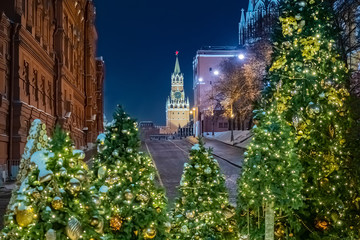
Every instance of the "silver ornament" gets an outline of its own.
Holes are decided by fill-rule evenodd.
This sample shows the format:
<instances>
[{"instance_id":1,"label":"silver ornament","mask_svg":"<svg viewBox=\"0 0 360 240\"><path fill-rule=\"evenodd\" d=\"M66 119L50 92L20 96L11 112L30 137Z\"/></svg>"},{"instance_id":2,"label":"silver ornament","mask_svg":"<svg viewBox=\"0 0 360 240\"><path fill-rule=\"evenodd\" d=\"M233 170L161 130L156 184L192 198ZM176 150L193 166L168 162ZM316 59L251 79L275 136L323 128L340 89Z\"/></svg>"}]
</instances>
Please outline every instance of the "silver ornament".
<instances>
[{"instance_id":1,"label":"silver ornament","mask_svg":"<svg viewBox=\"0 0 360 240\"><path fill-rule=\"evenodd\" d=\"M119 155L119 154L118 150L114 150L112 153L112 154L114 157L118 157Z\"/></svg>"},{"instance_id":2,"label":"silver ornament","mask_svg":"<svg viewBox=\"0 0 360 240\"><path fill-rule=\"evenodd\" d=\"M299 121L299 116L295 115L295 117L294 115L292 119L293 123L293 125L296 129L298 127L300 120Z\"/></svg>"},{"instance_id":3,"label":"silver ornament","mask_svg":"<svg viewBox=\"0 0 360 240\"><path fill-rule=\"evenodd\" d=\"M329 79L325 81L325 85L326 87L330 87L334 85L334 81L330 79Z\"/></svg>"},{"instance_id":4,"label":"silver ornament","mask_svg":"<svg viewBox=\"0 0 360 240\"><path fill-rule=\"evenodd\" d=\"M307 107L306 106L306 111L309 117L313 118L321 112L321 108L319 104L316 104L312 102L311 101Z\"/></svg>"},{"instance_id":5,"label":"silver ornament","mask_svg":"<svg viewBox=\"0 0 360 240\"><path fill-rule=\"evenodd\" d=\"M210 167L208 167L203 171L207 174L211 174L212 171Z\"/></svg>"},{"instance_id":6,"label":"silver ornament","mask_svg":"<svg viewBox=\"0 0 360 240\"><path fill-rule=\"evenodd\" d=\"M61 168L60 169L60 175L64 177L65 176L67 175L67 170L63 167Z\"/></svg>"},{"instance_id":7,"label":"silver ornament","mask_svg":"<svg viewBox=\"0 0 360 240\"><path fill-rule=\"evenodd\" d=\"M99 192L102 194L106 194L108 192L109 188L106 186L104 185L100 187Z\"/></svg>"},{"instance_id":8,"label":"silver ornament","mask_svg":"<svg viewBox=\"0 0 360 240\"><path fill-rule=\"evenodd\" d=\"M69 184L68 182L67 188L70 192L71 194L75 195L79 194L78 193L81 189L81 184L79 180L75 178L71 178L73 179L70 179Z\"/></svg>"},{"instance_id":9,"label":"silver ornament","mask_svg":"<svg viewBox=\"0 0 360 240\"><path fill-rule=\"evenodd\" d=\"M85 173L81 170L79 170L76 174L76 176L75 176L78 180L83 181L84 181L86 177L85 178Z\"/></svg>"},{"instance_id":10,"label":"silver ornament","mask_svg":"<svg viewBox=\"0 0 360 240\"><path fill-rule=\"evenodd\" d=\"M80 222L75 217L71 217L68 222L66 227L65 228L66 233L68 237L72 240L76 240L80 239L81 233L82 235L82 230Z\"/></svg>"},{"instance_id":11,"label":"silver ornament","mask_svg":"<svg viewBox=\"0 0 360 240\"><path fill-rule=\"evenodd\" d=\"M182 233L187 233L188 231L188 227L185 225L183 225L180 230Z\"/></svg>"},{"instance_id":12,"label":"silver ornament","mask_svg":"<svg viewBox=\"0 0 360 240\"><path fill-rule=\"evenodd\" d=\"M54 229L50 229L46 232L45 236L46 240L56 240L56 231Z\"/></svg>"},{"instance_id":13,"label":"silver ornament","mask_svg":"<svg viewBox=\"0 0 360 240\"><path fill-rule=\"evenodd\" d=\"M101 166L98 170L98 178L104 178L106 175L107 171L106 166Z\"/></svg>"},{"instance_id":14,"label":"silver ornament","mask_svg":"<svg viewBox=\"0 0 360 240\"><path fill-rule=\"evenodd\" d=\"M304 1L302 1L298 3L300 5L298 6L305 7L306 6L306 2Z\"/></svg>"},{"instance_id":15,"label":"silver ornament","mask_svg":"<svg viewBox=\"0 0 360 240\"><path fill-rule=\"evenodd\" d=\"M98 206L101 204L101 200L100 200L99 196L95 195L93 197L92 195L92 200L95 205Z\"/></svg>"},{"instance_id":16,"label":"silver ornament","mask_svg":"<svg viewBox=\"0 0 360 240\"><path fill-rule=\"evenodd\" d=\"M147 191L143 190L138 194L137 193L136 200L144 203L147 203L149 200L150 199L149 194Z\"/></svg>"}]
</instances>

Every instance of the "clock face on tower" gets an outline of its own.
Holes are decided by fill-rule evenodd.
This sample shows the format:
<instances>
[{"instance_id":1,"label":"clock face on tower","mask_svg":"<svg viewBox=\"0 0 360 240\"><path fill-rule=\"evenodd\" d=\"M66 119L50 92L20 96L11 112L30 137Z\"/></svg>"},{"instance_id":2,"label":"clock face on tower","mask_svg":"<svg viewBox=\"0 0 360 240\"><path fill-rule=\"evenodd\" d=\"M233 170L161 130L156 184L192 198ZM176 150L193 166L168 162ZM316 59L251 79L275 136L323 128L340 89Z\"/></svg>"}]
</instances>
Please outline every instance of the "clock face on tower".
<instances>
[{"instance_id":1,"label":"clock face on tower","mask_svg":"<svg viewBox=\"0 0 360 240\"><path fill-rule=\"evenodd\" d=\"M174 95L176 99L180 99L181 97L181 93L182 92L178 91L174 93Z\"/></svg>"}]
</instances>

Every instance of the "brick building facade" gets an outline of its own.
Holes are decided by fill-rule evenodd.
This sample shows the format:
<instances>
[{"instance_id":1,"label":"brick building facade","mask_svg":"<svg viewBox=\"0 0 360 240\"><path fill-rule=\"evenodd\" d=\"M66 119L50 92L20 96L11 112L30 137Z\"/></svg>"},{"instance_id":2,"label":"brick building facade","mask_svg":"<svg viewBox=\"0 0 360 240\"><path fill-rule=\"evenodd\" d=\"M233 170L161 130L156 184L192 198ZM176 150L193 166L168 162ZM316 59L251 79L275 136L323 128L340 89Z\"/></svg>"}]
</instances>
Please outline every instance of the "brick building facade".
<instances>
[{"instance_id":1,"label":"brick building facade","mask_svg":"<svg viewBox=\"0 0 360 240\"><path fill-rule=\"evenodd\" d=\"M97 134L103 130L103 97L104 63L102 58L95 58L96 50L97 34L94 23L95 19L95 8L91 0L9 0L0 2L0 170L8 172L9 176L13 178L16 173L17 166L26 142L26 137L31 121L38 118L47 124L49 134L56 123L69 130L77 147L85 146L95 141Z\"/></svg>"}]
</instances>

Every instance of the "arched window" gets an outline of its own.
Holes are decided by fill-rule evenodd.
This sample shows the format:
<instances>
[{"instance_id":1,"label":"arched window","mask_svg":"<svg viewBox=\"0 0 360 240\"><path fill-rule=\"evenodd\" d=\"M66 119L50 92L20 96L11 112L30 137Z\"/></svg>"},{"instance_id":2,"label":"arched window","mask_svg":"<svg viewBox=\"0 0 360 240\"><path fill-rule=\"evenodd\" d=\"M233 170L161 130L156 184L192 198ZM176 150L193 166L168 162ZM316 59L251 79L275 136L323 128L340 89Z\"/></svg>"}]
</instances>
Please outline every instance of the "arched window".
<instances>
[{"instance_id":1,"label":"arched window","mask_svg":"<svg viewBox=\"0 0 360 240\"><path fill-rule=\"evenodd\" d=\"M268 11L271 15L275 14L278 15L278 4L277 0L271 0L268 6Z\"/></svg>"}]
</instances>

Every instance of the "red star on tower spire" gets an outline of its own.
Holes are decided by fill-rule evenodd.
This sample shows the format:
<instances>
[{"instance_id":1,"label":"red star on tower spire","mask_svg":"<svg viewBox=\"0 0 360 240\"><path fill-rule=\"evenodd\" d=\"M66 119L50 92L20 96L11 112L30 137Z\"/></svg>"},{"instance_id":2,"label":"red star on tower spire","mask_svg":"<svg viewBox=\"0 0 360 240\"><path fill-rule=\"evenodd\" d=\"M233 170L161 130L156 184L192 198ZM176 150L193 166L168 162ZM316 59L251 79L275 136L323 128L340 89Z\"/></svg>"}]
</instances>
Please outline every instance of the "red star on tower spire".
<instances>
[{"instance_id":1,"label":"red star on tower spire","mask_svg":"<svg viewBox=\"0 0 360 240\"><path fill-rule=\"evenodd\" d=\"M179 51L177 51L175 52L176 56L179 54Z\"/></svg>"}]
</instances>

